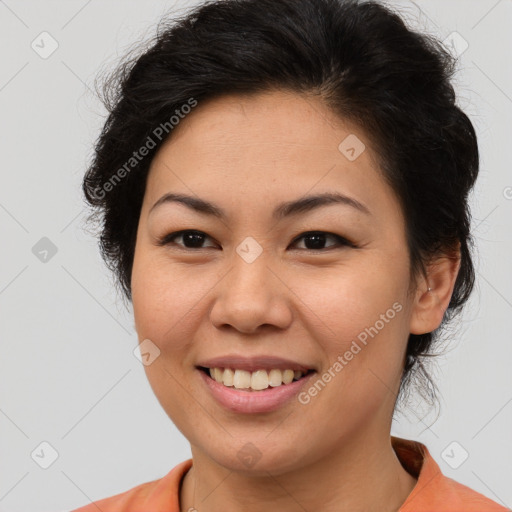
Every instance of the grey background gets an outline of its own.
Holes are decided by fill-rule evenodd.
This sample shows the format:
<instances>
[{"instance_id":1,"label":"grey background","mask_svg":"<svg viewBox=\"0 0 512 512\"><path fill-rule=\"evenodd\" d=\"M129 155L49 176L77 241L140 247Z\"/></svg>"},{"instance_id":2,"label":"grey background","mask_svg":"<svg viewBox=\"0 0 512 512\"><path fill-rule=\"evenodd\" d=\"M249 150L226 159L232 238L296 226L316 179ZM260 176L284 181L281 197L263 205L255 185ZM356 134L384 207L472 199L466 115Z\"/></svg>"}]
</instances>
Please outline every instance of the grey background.
<instances>
[{"instance_id":1,"label":"grey background","mask_svg":"<svg viewBox=\"0 0 512 512\"><path fill-rule=\"evenodd\" d=\"M2 238L0 274L0 461L0 510L8 512L65 511L160 477L191 454L188 443L167 417L149 387L142 366L132 353L138 343L130 310L126 311L99 256L95 240L83 229L84 213L80 183L105 114L92 89L93 79L100 70L111 68L132 44L153 34L156 22L167 10L183 11L190 3L162 1L0 0L1 65L0 69L1 149L0 225ZM473 227L477 244L477 288L435 373L442 397L440 415L422 413L420 403L394 422L392 434L424 442L446 475L512 508L512 391L510 366L512 359L512 273L510 263L512 244L512 174L510 168L512 96L512 71L510 63L512 8L511 0L432 0L420 2L387 2L405 15L411 25L444 39L456 30L469 45L462 55L455 83L461 107L469 114L478 133L481 153L481 174L473 198ZM49 51L51 39L40 40L45 30L59 43L56 51L44 60L31 46L32 42ZM56 461L45 470L39 465L50 462L51 450L42 443L46 441L59 453ZM447 463L462 457L464 449L470 456L455 470ZM57 251L40 261L49 245L46 236Z\"/></svg>"}]
</instances>

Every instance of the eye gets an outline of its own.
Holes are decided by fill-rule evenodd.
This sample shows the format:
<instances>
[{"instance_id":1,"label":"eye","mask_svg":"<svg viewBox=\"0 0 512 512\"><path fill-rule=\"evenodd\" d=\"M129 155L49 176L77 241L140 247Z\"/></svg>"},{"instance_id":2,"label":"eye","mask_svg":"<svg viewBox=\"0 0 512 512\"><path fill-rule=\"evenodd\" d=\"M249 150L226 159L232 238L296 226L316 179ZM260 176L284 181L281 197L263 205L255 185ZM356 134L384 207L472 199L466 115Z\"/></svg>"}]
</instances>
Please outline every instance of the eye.
<instances>
[{"instance_id":1,"label":"eye","mask_svg":"<svg viewBox=\"0 0 512 512\"><path fill-rule=\"evenodd\" d=\"M210 238L206 234L200 231L192 230L184 230L165 235L164 237L158 240L157 244L160 246L168 245L174 242L175 239L180 238L183 240L183 244L185 245L184 249L203 248L201 245L205 238Z\"/></svg>"},{"instance_id":2,"label":"eye","mask_svg":"<svg viewBox=\"0 0 512 512\"><path fill-rule=\"evenodd\" d=\"M303 239L310 241L305 243L306 249L313 250L320 250L327 249L338 246L348 246L354 248L358 247L354 243L339 235L321 231L310 231L302 234L293 241L292 245ZM201 246L205 239L211 238L203 232L195 230L184 230L168 234L158 240L157 245L162 246L173 244L180 246L185 249L196 249L209 248ZM334 239L336 243L328 247L324 247L326 238ZM181 238L181 242L174 241Z\"/></svg>"},{"instance_id":3,"label":"eye","mask_svg":"<svg viewBox=\"0 0 512 512\"><path fill-rule=\"evenodd\" d=\"M313 231L302 234L294 240L294 243L302 239L311 241L309 243L305 243L307 249L316 250L321 250L326 248L322 246L325 244L325 239L330 238L335 240L337 242L335 244L327 247L327 249L338 246L348 246L354 248L358 247L354 243L339 235L331 233L319 231Z\"/></svg>"}]
</instances>

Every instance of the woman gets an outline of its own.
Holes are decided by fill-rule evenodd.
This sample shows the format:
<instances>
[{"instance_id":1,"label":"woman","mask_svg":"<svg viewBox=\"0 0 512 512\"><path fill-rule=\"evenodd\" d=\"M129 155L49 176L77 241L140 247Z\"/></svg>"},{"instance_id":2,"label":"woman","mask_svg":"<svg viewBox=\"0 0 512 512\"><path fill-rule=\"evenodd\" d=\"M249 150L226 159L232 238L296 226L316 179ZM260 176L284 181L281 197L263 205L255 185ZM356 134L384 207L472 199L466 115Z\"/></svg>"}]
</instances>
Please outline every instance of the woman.
<instances>
[{"instance_id":1,"label":"woman","mask_svg":"<svg viewBox=\"0 0 512 512\"><path fill-rule=\"evenodd\" d=\"M415 381L427 395L431 381L420 360L432 353L439 331L466 303L474 283L467 197L478 175L478 145L471 121L456 105L450 79L455 62L436 40L410 31L399 17L378 3L347 0L226 0L206 3L161 31L145 54L119 68L107 85L110 114L96 147L95 158L84 180L85 197L102 219L101 249L127 298L132 302L141 355L149 382L164 410L191 444L192 458L172 469L165 477L83 507L78 511L129 512L307 510L311 511L490 512L506 508L443 475L424 444L390 436L392 413Z\"/></svg>"}]
</instances>

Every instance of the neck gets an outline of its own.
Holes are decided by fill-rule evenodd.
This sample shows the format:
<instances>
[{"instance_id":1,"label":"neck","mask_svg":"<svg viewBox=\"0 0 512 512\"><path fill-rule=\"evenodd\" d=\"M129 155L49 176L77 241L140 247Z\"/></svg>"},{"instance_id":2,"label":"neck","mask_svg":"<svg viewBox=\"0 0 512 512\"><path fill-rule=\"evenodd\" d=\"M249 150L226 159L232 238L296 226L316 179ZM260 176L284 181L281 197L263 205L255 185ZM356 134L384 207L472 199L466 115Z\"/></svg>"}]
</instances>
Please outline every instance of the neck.
<instances>
[{"instance_id":1,"label":"neck","mask_svg":"<svg viewBox=\"0 0 512 512\"><path fill-rule=\"evenodd\" d=\"M341 449L300 468L277 474L270 469L262 476L249 476L245 473L230 470L217 464L207 455L193 447L193 466L185 476L180 493L180 511L187 512L190 508L212 512L254 512L264 510L312 510L324 512L397 512L417 482L402 466L392 447L390 436L384 437L368 436L367 431L358 441L349 443Z\"/></svg>"}]
</instances>

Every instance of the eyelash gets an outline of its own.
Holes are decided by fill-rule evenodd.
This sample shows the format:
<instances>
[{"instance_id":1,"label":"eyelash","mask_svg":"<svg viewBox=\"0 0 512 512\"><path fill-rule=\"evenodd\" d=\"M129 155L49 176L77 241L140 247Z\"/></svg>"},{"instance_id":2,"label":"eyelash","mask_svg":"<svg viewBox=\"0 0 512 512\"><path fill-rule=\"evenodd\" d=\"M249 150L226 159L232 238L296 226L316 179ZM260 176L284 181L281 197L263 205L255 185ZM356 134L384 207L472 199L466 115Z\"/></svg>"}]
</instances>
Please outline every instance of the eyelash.
<instances>
[{"instance_id":1,"label":"eyelash","mask_svg":"<svg viewBox=\"0 0 512 512\"><path fill-rule=\"evenodd\" d=\"M358 246L349 240L339 235L332 233L320 231L308 231L295 238L292 243L294 244L303 238L310 236L321 235L329 236L335 238L338 243L338 247L347 246L353 248L357 248ZM193 230L183 230L168 234L158 239L157 244L159 246L171 245L173 239L188 233L199 235L206 235L207 238L211 238L207 234L201 231ZM325 248L317 249L299 249L301 250L305 250L309 252L316 251L327 251L325 250L336 248L336 245ZM178 244L180 248L189 251L196 251L201 249L205 249L205 247L191 248L182 246ZM206 247L207 248L213 248L211 247Z\"/></svg>"}]
</instances>

